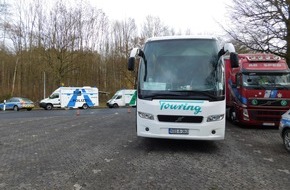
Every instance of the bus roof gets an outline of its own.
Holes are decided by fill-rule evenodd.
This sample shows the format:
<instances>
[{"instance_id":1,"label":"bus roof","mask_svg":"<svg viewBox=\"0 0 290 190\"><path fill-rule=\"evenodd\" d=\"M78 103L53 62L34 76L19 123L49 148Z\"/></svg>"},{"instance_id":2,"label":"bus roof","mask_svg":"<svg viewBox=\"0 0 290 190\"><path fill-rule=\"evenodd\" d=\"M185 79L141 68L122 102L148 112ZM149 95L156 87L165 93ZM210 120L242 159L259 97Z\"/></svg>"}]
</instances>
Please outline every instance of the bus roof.
<instances>
[{"instance_id":1,"label":"bus roof","mask_svg":"<svg viewBox=\"0 0 290 190\"><path fill-rule=\"evenodd\" d=\"M154 41L167 40L185 39L211 39L216 40L218 39L212 36L208 36L198 35L195 36L191 35L178 35L176 36L164 36L156 37L152 37L148 39L147 40L146 42Z\"/></svg>"}]
</instances>

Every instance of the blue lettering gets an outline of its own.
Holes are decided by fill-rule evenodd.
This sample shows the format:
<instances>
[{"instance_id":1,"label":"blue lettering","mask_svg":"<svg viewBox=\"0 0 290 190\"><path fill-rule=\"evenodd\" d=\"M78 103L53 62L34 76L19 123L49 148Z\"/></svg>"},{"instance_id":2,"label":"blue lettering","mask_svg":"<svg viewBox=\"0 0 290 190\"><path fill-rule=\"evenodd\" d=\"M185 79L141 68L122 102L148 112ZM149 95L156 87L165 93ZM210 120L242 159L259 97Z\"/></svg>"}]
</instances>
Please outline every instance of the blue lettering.
<instances>
[{"instance_id":1,"label":"blue lettering","mask_svg":"<svg viewBox=\"0 0 290 190\"><path fill-rule=\"evenodd\" d=\"M197 114L201 112L201 107L199 106L195 106L194 110L195 110L194 114Z\"/></svg>"},{"instance_id":2,"label":"blue lettering","mask_svg":"<svg viewBox=\"0 0 290 190\"><path fill-rule=\"evenodd\" d=\"M186 110L190 110L193 111L195 106L189 105L191 106L188 106Z\"/></svg>"},{"instance_id":3,"label":"blue lettering","mask_svg":"<svg viewBox=\"0 0 290 190\"><path fill-rule=\"evenodd\" d=\"M186 103L172 102L160 101L160 110L165 110L169 109L172 110L180 110L193 111L194 114L197 114L202 112L202 108L199 106L191 105L194 103Z\"/></svg>"},{"instance_id":4,"label":"blue lettering","mask_svg":"<svg viewBox=\"0 0 290 190\"><path fill-rule=\"evenodd\" d=\"M166 109L168 109L170 106L170 104L167 104L163 107Z\"/></svg>"}]
</instances>

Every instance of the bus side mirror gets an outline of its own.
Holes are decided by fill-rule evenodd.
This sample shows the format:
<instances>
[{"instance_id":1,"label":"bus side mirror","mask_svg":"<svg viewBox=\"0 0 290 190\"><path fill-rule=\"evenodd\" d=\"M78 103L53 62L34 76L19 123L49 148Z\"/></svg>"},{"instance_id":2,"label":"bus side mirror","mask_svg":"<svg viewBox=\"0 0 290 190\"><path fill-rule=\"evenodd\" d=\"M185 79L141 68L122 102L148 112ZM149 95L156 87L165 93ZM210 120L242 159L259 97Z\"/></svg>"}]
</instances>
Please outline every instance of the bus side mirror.
<instances>
[{"instance_id":1,"label":"bus side mirror","mask_svg":"<svg viewBox=\"0 0 290 190\"><path fill-rule=\"evenodd\" d=\"M233 52L231 52L230 55L230 60L231 66L232 68L236 68L239 67L239 61L238 54Z\"/></svg>"},{"instance_id":2,"label":"bus side mirror","mask_svg":"<svg viewBox=\"0 0 290 190\"><path fill-rule=\"evenodd\" d=\"M130 71L134 71L135 67L135 59L138 55L139 57L140 52L141 52L143 51L138 48L133 48L131 51L130 56L128 60L128 70Z\"/></svg>"},{"instance_id":3,"label":"bus side mirror","mask_svg":"<svg viewBox=\"0 0 290 190\"><path fill-rule=\"evenodd\" d=\"M130 71L134 71L135 65L135 57L130 57L128 61L128 70Z\"/></svg>"}]
</instances>

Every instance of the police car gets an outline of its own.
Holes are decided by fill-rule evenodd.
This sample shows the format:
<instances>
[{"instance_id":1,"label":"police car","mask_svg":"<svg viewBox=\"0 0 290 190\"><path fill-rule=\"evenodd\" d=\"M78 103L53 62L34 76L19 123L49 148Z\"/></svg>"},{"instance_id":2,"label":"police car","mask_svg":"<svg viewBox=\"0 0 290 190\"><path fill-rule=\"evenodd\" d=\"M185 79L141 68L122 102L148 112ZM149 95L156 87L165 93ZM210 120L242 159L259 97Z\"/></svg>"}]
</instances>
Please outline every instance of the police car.
<instances>
[{"instance_id":1,"label":"police car","mask_svg":"<svg viewBox=\"0 0 290 190\"><path fill-rule=\"evenodd\" d=\"M284 146L289 153L290 151L290 110L289 110L281 116L280 124L279 125L279 129L281 137L282 137Z\"/></svg>"},{"instance_id":2,"label":"police car","mask_svg":"<svg viewBox=\"0 0 290 190\"><path fill-rule=\"evenodd\" d=\"M28 111L32 110L34 107L34 103L30 99L21 97L13 97L9 99L6 102L0 103L0 110L10 110L19 111L21 109L26 109Z\"/></svg>"}]
</instances>

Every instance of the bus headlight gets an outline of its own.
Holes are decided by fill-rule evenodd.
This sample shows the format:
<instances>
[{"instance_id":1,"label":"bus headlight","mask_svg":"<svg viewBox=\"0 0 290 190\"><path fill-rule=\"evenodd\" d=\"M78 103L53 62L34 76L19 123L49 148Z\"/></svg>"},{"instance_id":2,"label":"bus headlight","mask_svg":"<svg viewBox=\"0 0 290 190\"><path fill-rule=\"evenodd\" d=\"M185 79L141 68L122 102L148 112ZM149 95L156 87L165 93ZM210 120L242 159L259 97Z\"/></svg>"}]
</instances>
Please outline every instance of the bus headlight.
<instances>
[{"instance_id":1,"label":"bus headlight","mask_svg":"<svg viewBox=\"0 0 290 190\"><path fill-rule=\"evenodd\" d=\"M207 121L208 122L219 121L223 119L224 118L224 114L220 114L218 115L212 115L208 116Z\"/></svg>"},{"instance_id":2,"label":"bus headlight","mask_svg":"<svg viewBox=\"0 0 290 190\"><path fill-rule=\"evenodd\" d=\"M154 116L151 114L142 112L138 112L138 115L142 118L147 119L154 120Z\"/></svg>"}]
</instances>

